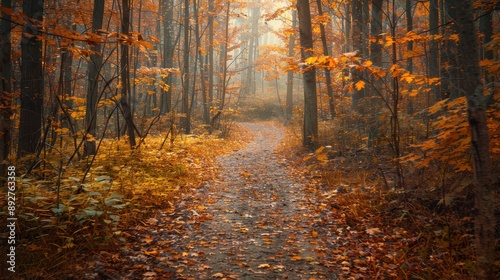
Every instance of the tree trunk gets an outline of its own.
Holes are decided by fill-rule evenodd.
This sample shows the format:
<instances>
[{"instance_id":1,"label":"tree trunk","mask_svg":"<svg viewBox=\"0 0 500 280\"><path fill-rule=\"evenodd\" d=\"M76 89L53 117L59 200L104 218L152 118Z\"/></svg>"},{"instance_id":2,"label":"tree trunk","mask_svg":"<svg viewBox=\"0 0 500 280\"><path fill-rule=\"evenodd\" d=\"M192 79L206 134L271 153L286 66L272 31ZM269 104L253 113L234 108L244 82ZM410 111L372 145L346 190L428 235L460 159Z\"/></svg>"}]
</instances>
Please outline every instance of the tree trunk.
<instances>
[{"instance_id":1,"label":"tree trunk","mask_svg":"<svg viewBox=\"0 0 500 280\"><path fill-rule=\"evenodd\" d=\"M413 24L412 5L412 1L410 0L406 0L405 6L405 10L407 27L407 32L409 32L413 31ZM414 110L413 107L413 97L408 96L407 99L408 99L408 103L407 110L408 114L412 115ZM413 58L410 56L407 60L406 69L409 73L413 73ZM408 52L413 51L413 42L411 39L407 44L407 50ZM412 86L410 83L409 87L409 91L411 92Z\"/></svg>"},{"instance_id":2,"label":"tree trunk","mask_svg":"<svg viewBox=\"0 0 500 280\"><path fill-rule=\"evenodd\" d=\"M455 23L447 25L446 30L445 36L446 34L445 48L442 48L445 54L441 58L443 67L442 68L446 74L447 79L442 79L442 85L444 85L443 91L447 97L454 99L464 95L461 92L461 87L460 83L461 77L458 60L457 48L457 44L450 36L457 33L457 28ZM461 0L445 0L445 14L449 17L444 20L445 22L449 20L454 21L458 15L457 16L456 10L456 6Z\"/></svg>"},{"instance_id":3,"label":"tree trunk","mask_svg":"<svg viewBox=\"0 0 500 280\"><path fill-rule=\"evenodd\" d=\"M131 147L136 146L136 142L135 138L133 118L131 108L128 102L128 99L130 91L130 81L129 46L126 42L123 42L121 46L121 57L120 61L121 77L121 94L120 105L126 122L127 134L129 138L129 143ZM121 33L125 36L129 36L130 12L130 5L129 0L122 0L122 12Z\"/></svg>"},{"instance_id":4,"label":"tree trunk","mask_svg":"<svg viewBox=\"0 0 500 280\"><path fill-rule=\"evenodd\" d=\"M0 107L3 107L0 111L0 177L6 177L7 164L10 148L11 137L12 95L11 70L12 72L11 49L11 41L10 37L11 31L11 27L10 16L2 12L0 23ZM2 0L1 5L6 8L11 8L11 0Z\"/></svg>"},{"instance_id":5,"label":"tree trunk","mask_svg":"<svg viewBox=\"0 0 500 280\"><path fill-rule=\"evenodd\" d=\"M293 82L294 74L292 70L288 70L287 77L287 84L286 107L286 114L285 112L286 121L288 124L291 120L293 115ZM295 37L294 33L290 34L289 38L288 55L289 59L292 59L294 55ZM292 10L292 28L295 30L297 23L297 19L296 10Z\"/></svg>"},{"instance_id":6,"label":"tree trunk","mask_svg":"<svg viewBox=\"0 0 500 280\"><path fill-rule=\"evenodd\" d=\"M429 59L428 63L429 75L430 78L439 78L439 60L438 43L436 39L432 38L429 43ZM429 28L431 37L437 36L439 31L438 27L439 21L439 15L438 0L430 0L429 9ZM436 101L438 101L442 99L440 88L434 84L431 86L431 90L434 94Z\"/></svg>"},{"instance_id":7,"label":"tree trunk","mask_svg":"<svg viewBox=\"0 0 500 280\"><path fill-rule=\"evenodd\" d=\"M318 134L317 100L316 81L316 75L314 66L303 70L303 74L304 86L304 114L303 137L303 145L311 150L317 148ZM308 0L297 0L297 7L299 26L300 41L302 50L302 59L304 60L312 56L313 42L310 9Z\"/></svg>"},{"instance_id":8,"label":"tree trunk","mask_svg":"<svg viewBox=\"0 0 500 280\"><path fill-rule=\"evenodd\" d=\"M25 0L23 3L23 13L36 21L34 22L28 22L23 31L23 36L21 40L21 47L22 51L21 60L21 105L19 135L18 157L35 153L37 146L39 143L41 135L43 115L43 101L44 89L43 76L42 53L42 43L37 36L38 35L41 22L43 18L43 9L44 1L40 0Z\"/></svg>"},{"instance_id":9,"label":"tree trunk","mask_svg":"<svg viewBox=\"0 0 500 280\"><path fill-rule=\"evenodd\" d=\"M365 26L363 9L362 0L354 0L351 2L352 8L352 31L351 35L352 39L352 43L359 52L361 56L366 55L364 52L363 54L364 44L363 40L364 24ZM360 90L354 89L352 96L352 106L354 110L359 111L360 109L358 105L359 101L365 96L364 87ZM364 71L353 69L352 82L354 84L361 80Z\"/></svg>"},{"instance_id":10,"label":"tree trunk","mask_svg":"<svg viewBox=\"0 0 500 280\"><path fill-rule=\"evenodd\" d=\"M173 0L161 0L161 4L162 12L165 16L163 20L163 29L164 45L162 65L163 68L167 68L169 69L173 67L174 46L173 23ZM172 74L168 74L163 80L166 85L168 85L168 89L162 89L161 103L160 108L162 113L167 113L171 112L172 108L172 92L171 88L172 82Z\"/></svg>"},{"instance_id":11,"label":"tree trunk","mask_svg":"<svg viewBox=\"0 0 500 280\"><path fill-rule=\"evenodd\" d=\"M189 0L184 0L184 21L183 28L184 34L183 67L182 80L183 88L181 102L181 112L183 115L181 118L181 126L186 134L190 134L190 122L189 99L189 80L190 75L189 70L189 61L190 63L189 55L190 57L189 40L190 29L189 22Z\"/></svg>"},{"instance_id":12,"label":"tree trunk","mask_svg":"<svg viewBox=\"0 0 500 280\"><path fill-rule=\"evenodd\" d=\"M462 86L467 99L469 124L471 137L471 144L474 174L475 214L475 239L477 279L496 279L495 270L495 227L496 223L495 212L495 194L499 182L494 183L491 154L490 153L486 111L487 107L487 100L483 93L478 56L477 35L474 18L473 4L471 0L464 0L457 4L457 25L459 33L459 42L460 64L465 74L465 80Z\"/></svg>"},{"instance_id":13,"label":"tree trunk","mask_svg":"<svg viewBox=\"0 0 500 280\"><path fill-rule=\"evenodd\" d=\"M382 68L382 44L380 43L382 30L383 0L373 0L372 3L370 27L370 33L372 38L375 42L371 41L370 46L370 59L373 64L371 65ZM370 78L371 85L372 87L368 94L371 98L370 105L372 109L370 116L370 120L368 140L368 148L373 148L375 139L378 137L379 128L380 124L378 120L381 104L381 98L383 94L382 78L372 75Z\"/></svg>"},{"instance_id":14,"label":"tree trunk","mask_svg":"<svg viewBox=\"0 0 500 280\"><path fill-rule=\"evenodd\" d=\"M100 43L92 46L92 53L90 56L90 60L88 64L88 82L86 106L86 112L85 121L86 133L96 137L97 129L97 105L99 97L98 85L99 77L102 65L102 56ZM104 13L104 0L94 0L94 6L92 24L92 32L95 33L102 28ZM84 156L96 154L96 143L95 139L85 140L84 152Z\"/></svg>"},{"instance_id":15,"label":"tree trunk","mask_svg":"<svg viewBox=\"0 0 500 280\"><path fill-rule=\"evenodd\" d=\"M198 13L198 0L195 0L193 7L194 17L196 22L195 29L197 56L199 63L201 83L201 88L203 108L203 120L205 124L210 124L210 109L208 105L207 76L205 70L205 65L203 62L203 57L201 49L201 42L200 25Z\"/></svg>"},{"instance_id":16,"label":"tree trunk","mask_svg":"<svg viewBox=\"0 0 500 280\"><path fill-rule=\"evenodd\" d=\"M215 13L213 4L214 0L208 0L208 74L207 72L208 78L208 107L211 109L213 102L214 78L213 80L214 74L214 47L213 49L214 43L214 13Z\"/></svg>"},{"instance_id":17,"label":"tree trunk","mask_svg":"<svg viewBox=\"0 0 500 280\"><path fill-rule=\"evenodd\" d=\"M328 101L330 112L331 117L332 119L336 116L335 110L334 95L332 87L332 83L331 78L330 71L327 67L324 70L326 86L327 88ZM320 24L320 31L322 43L323 51L323 55L328 56L329 54L328 45L326 36L325 27L323 24ZM322 4L321 0L316 0L319 15L321 16L323 13L322 8Z\"/></svg>"}]
</instances>

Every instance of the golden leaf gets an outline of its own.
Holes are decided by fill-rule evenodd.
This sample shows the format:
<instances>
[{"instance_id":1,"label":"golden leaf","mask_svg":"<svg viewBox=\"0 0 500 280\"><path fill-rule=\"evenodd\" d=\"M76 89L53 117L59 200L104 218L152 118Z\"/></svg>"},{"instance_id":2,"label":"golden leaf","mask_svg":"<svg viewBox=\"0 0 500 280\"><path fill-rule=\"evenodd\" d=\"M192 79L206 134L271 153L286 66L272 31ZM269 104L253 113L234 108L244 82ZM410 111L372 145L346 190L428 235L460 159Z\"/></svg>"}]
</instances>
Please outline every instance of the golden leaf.
<instances>
[{"instance_id":1,"label":"golden leaf","mask_svg":"<svg viewBox=\"0 0 500 280\"><path fill-rule=\"evenodd\" d=\"M355 86L358 91L364 88L365 84L365 82L360 80L361 81L356 82Z\"/></svg>"}]
</instances>

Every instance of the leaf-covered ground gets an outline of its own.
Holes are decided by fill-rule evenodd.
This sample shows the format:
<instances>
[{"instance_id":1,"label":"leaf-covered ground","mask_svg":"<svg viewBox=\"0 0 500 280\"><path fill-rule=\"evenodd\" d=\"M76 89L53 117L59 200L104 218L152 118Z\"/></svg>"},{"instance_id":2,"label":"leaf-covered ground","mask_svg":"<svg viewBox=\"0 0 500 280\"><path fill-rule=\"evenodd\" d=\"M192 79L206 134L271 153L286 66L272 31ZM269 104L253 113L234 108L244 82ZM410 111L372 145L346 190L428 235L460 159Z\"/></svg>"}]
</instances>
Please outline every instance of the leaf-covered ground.
<instances>
[{"instance_id":1,"label":"leaf-covered ground","mask_svg":"<svg viewBox=\"0 0 500 280\"><path fill-rule=\"evenodd\" d=\"M252 140L242 148L217 158L216 164L204 170L217 169L217 176L195 187L171 203L169 207L158 209L148 218L122 233L128 243L118 250L103 251L75 265L74 274L70 279L169 279L398 279L402 278L413 279L410 271L420 271L426 280L440 274L427 264L421 252L414 253L412 258L406 256L421 242L419 238L392 222L390 204L386 205L386 214L378 212L376 193L364 188L357 192L347 190L347 185L334 190L322 183L321 175L316 175L305 167L304 163L322 157L312 154L295 162L281 147L287 135L284 128L272 123L246 123L242 126L251 135ZM360 196L366 204L358 204ZM406 220L404 215L396 219Z\"/></svg>"},{"instance_id":2,"label":"leaf-covered ground","mask_svg":"<svg viewBox=\"0 0 500 280\"><path fill-rule=\"evenodd\" d=\"M129 243L116 253L108 253L103 251L84 264L78 266L74 278L84 277L98 279L206 279L212 278L241 279L336 279L335 273L322 262L325 251L324 242L319 236L318 219L313 212L306 191L309 187L306 178L294 170L282 154L278 152L279 144L285 135L284 129L275 125L247 123L243 126L254 135L253 140L243 148L232 153L218 158L219 175L183 197L168 209L159 209L155 215L126 232Z\"/></svg>"}]
</instances>

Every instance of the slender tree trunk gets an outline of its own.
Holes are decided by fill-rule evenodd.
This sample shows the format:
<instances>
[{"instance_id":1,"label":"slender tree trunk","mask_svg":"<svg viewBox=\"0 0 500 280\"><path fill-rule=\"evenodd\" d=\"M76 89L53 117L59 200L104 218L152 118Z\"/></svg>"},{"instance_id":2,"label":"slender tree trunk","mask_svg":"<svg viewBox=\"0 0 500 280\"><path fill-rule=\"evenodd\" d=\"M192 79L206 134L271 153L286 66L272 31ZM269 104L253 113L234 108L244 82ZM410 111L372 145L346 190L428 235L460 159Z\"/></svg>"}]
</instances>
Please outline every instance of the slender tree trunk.
<instances>
[{"instance_id":1,"label":"slender tree trunk","mask_svg":"<svg viewBox=\"0 0 500 280\"><path fill-rule=\"evenodd\" d=\"M121 57L120 61L121 77L121 85L122 83L121 91L122 97L121 95L120 104L125 120L130 146L132 147L136 146L136 142L134 128L133 117L130 105L128 102L130 90L130 74L129 51L129 46L126 42L121 45ZM122 12L121 33L126 36L129 36L130 12L130 5L129 0L122 0Z\"/></svg>"},{"instance_id":2,"label":"slender tree trunk","mask_svg":"<svg viewBox=\"0 0 500 280\"><path fill-rule=\"evenodd\" d=\"M311 149L317 148L318 134L317 98L316 83L316 75L314 66L303 70L303 74L304 86L304 115L303 138L303 145ZM312 56L313 43L310 8L308 0L297 0L297 10L299 25L299 31L302 50L302 59L304 60Z\"/></svg>"},{"instance_id":3,"label":"slender tree trunk","mask_svg":"<svg viewBox=\"0 0 500 280\"><path fill-rule=\"evenodd\" d=\"M181 118L181 125L187 135L190 133L190 121L189 98L189 80L190 75L189 70L189 61L190 63L189 55L190 57L189 40L190 29L189 22L189 0L184 0L184 25L183 23L184 39L183 68L182 79L183 89L181 103L181 112L183 115Z\"/></svg>"},{"instance_id":4,"label":"slender tree trunk","mask_svg":"<svg viewBox=\"0 0 500 280\"><path fill-rule=\"evenodd\" d=\"M446 26L446 35L445 48L443 49L445 53L442 64L446 67L441 67L446 70L448 79L447 81L443 81L443 85L448 86L445 90L446 94L452 99L458 98L461 94L461 85L460 81L461 77L458 60L457 48L457 44L450 36L457 33L457 28L455 23ZM445 14L448 16L445 21L450 20L454 22L457 16L456 9L456 5L463 0L445 0Z\"/></svg>"},{"instance_id":5,"label":"slender tree trunk","mask_svg":"<svg viewBox=\"0 0 500 280\"><path fill-rule=\"evenodd\" d=\"M351 36L352 38L352 43L357 49L361 55L366 55L366 53L362 53L364 44L363 39L364 23L365 25L364 18L362 0L352 0L351 4L352 6L352 23L353 23ZM354 110L359 111L360 109L358 105L360 100L365 97L364 88L360 90L354 89L352 96L352 106ZM353 69L352 82L354 84L361 80L361 78L363 75L363 71Z\"/></svg>"},{"instance_id":6,"label":"slender tree trunk","mask_svg":"<svg viewBox=\"0 0 500 280\"><path fill-rule=\"evenodd\" d=\"M289 123L292 118L293 114L293 82L294 74L292 70L289 70L287 74L287 84L286 107L286 115L285 113L287 123ZM289 37L288 55L289 59L292 59L294 55L295 39L295 33L291 33ZM292 10L292 28L295 30L297 23L297 17L296 10Z\"/></svg>"},{"instance_id":7,"label":"slender tree trunk","mask_svg":"<svg viewBox=\"0 0 500 280\"><path fill-rule=\"evenodd\" d=\"M382 67L382 45L380 41L382 30L383 0L373 0L372 3L370 27L370 33L373 40L370 44L370 59L373 64L372 65L376 67ZM372 109L370 116L370 120L368 140L368 147L371 148L374 146L374 142L378 135L380 125L378 120L381 104L381 96L383 93L382 78L372 75L369 79L372 87L368 94L371 98L370 101L370 105Z\"/></svg>"},{"instance_id":8,"label":"slender tree trunk","mask_svg":"<svg viewBox=\"0 0 500 280\"><path fill-rule=\"evenodd\" d=\"M335 110L334 95L332 87L332 83L331 79L330 70L327 68L324 69L326 87L327 87L328 102L330 111L331 118L333 119L336 115ZM326 36L325 27L323 24L320 24L320 31L322 43L323 51L323 55L327 56L329 55L328 44ZM323 14L322 8L322 4L321 0L316 0L319 15Z\"/></svg>"},{"instance_id":9,"label":"slender tree trunk","mask_svg":"<svg viewBox=\"0 0 500 280\"><path fill-rule=\"evenodd\" d=\"M163 29L164 45L162 65L163 68L167 68L169 69L173 67L174 46L173 23L173 0L161 0L161 5L163 12L165 16L163 20ZM172 111L172 75L168 74L163 80L166 85L168 85L168 89L162 89L161 103L160 107L162 113L168 113Z\"/></svg>"},{"instance_id":10,"label":"slender tree trunk","mask_svg":"<svg viewBox=\"0 0 500 280\"><path fill-rule=\"evenodd\" d=\"M195 29L197 56L199 63L201 82L201 88L203 108L203 120L205 124L210 124L210 109L208 105L207 78L205 70L205 66L203 62L203 57L201 49L201 42L200 27L198 9L198 0L195 0L193 7L194 17L196 22Z\"/></svg>"},{"instance_id":11,"label":"slender tree trunk","mask_svg":"<svg viewBox=\"0 0 500 280\"><path fill-rule=\"evenodd\" d=\"M429 23L430 35L434 37L429 41L429 59L428 63L429 73L430 78L439 78L439 59L438 42L435 38L439 32L438 26L439 22L439 9L438 0L430 0L429 9ZM431 90L434 94L436 101L438 101L442 99L440 88L434 84L431 86Z\"/></svg>"},{"instance_id":12,"label":"slender tree trunk","mask_svg":"<svg viewBox=\"0 0 500 280\"><path fill-rule=\"evenodd\" d=\"M413 24L412 5L412 1L410 0L406 0L405 7L406 18L407 28L407 32L409 32L413 31ZM410 57L407 59L406 70L411 73L413 72L413 59L414 58ZM408 114L413 114L413 98L409 96L407 97L408 101L408 105L407 110ZM409 52L413 51L413 41L409 40L407 44L407 51ZM409 91L411 91L413 85L409 85Z\"/></svg>"},{"instance_id":13,"label":"slender tree trunk","mask_svg":"<svg viewBox=\"0 0 500 280\"><path fill-rule=\"evenodd\" d=\"M224 44L221 51L221 63L220 63L223 73L222 71L221 83L222 83L221 87L220 102L219 107L217 113L213 116L211 120L209 129L210 133L214 130L216 122L219 118L225 106L225 102L227 89L227 57L229 44L228 40L229 38L229 34L230 6L231 2L227 0L227 7L225 21L225 37Z\"/></svg>"},{"instance_id":14,"label":"slender tree trunk","mask_svg":"<svg viewBox=\"0 0 500 280\"><path fill-rule=\"evenodd\" d=\"M42 42L38 39L40 25L43 18L43 10L44 0L25 0L23 3L23 13L36 21L34 22L29 21L24 28L21 43L21 48L22 52L21 59L21 108L20 119L19 136L18 157L35 153L37 146L39 143L41 135L43 115L43 101L44 89L43 76L42 53Z\"/></svg>"},{"instance_id":15,"label":"slender tree trunk","mask_svg":"<svg viewBox=\"0 0 500 280\"><path fill-rule=\"evenodd\" d=\"M11 40L10 36L11 32L11 27L10 16L2 12L0 22L0 106L3 110L0 110L0 177L6 177L7 165L11 142L11 127L12 105L12 90L11 73L12 69L11 52ZM1 5L6 8L11 8L11 0L2 0Z\"/></svg>"},{"instance_id":16,"label":"slender tree trunk","mask_svg":"<svg viewBox=\"0 0 500 280\"><path fill-rule=\"evenodd\" d=\"M208 78L208 106L211 110L214 96L213 92L214 92L214 53L214 14L215 13L214 8L214 0L208 0L208 74L207 72Z\"/></svg>"},{"instance_id":17,"label":"slender tree trunk","mask_svg":"<svg viewBox=\"0 0 500 280\"><path fill-rule=\"evenodd\" d=\"M474 18L473 4L471 0L464 0L457 4L457 23L459 35L460 64L465 73L466 78L462 87L465 92L467 100L474 174L475 214L475 246L477 259L476 263L477 279L496 279L495 270L495 251L496 247L495 234L496 219L495 214L495 193L499 186L499 182L494 183L492 161L489 146L489 141L486 112L487 106L487 100L483 92L478 56L477 35Z\"/></svg>"},{"instance_id":18,"label":"slender tree trunk","mask_svg":"<svg viewBox=\"0 0 500 280\"><path fill-rule=\"evenodd\" d=\"M97 135L97 106L99 95L99 82L99 76L102 65L102 56L100 43L92 46L92 53L90 56L90 60L88 63L88 82L86 106L86 112L85 121L86 133L96 137ZM94 6L92 24L92 32L95 33L102 28L104 15L104 0L94 0ZM84 156L96 154L96 143L95 138L90 140L85 140L84 151Z\"/></svg>"}]
</instances>

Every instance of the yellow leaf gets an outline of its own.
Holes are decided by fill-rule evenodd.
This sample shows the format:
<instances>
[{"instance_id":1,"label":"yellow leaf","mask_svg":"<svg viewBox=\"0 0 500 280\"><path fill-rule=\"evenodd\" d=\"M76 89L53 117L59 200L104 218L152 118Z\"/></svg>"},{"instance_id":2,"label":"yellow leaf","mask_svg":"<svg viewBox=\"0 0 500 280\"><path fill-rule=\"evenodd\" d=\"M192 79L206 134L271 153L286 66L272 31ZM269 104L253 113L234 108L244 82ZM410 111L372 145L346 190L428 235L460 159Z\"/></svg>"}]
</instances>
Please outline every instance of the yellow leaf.
<instances>
[{"instance_id":1,"label":"yellow leaf","mask_svg":"<svg viewBox=\"0 0 500 280\"><path fill-rule=\"evenodd\" d=\"M364 88L365 84L365 82L360 80L361 81L356 82L355 86L358 91Z\"/></svg>"},{"instance_id":2,"label":"yellow leaf","mask_svg":"<svg viewBox=\"0 0 500 280\"><path fill-rule=\"evenodd\" d=\"M312 65L313 64L318 60L318 57L312 56L310 57L306 59L305 58L305 63Z\"/></svg>"},{"instance_id":3,"label":"yellow leaf","mask_svg":"<svg viewBox=\"0 0 500 280\"><path fill-rule=\"evenodd\" d=\"M321 153L324 149L326 147L322 146L316 150L315 153L317 154Z\"/></svg>"},{"instance_id":4,"label":"yellow leaf","mask_svg":"<svg viewBox=\"0 0 500 280\"><path fill-rule=\"evenodd\" d=\"M270 265L266 263L267 264L261 264L257 267L260 268L269 268L270 266Z\"/></svg>"}]
</instances>

